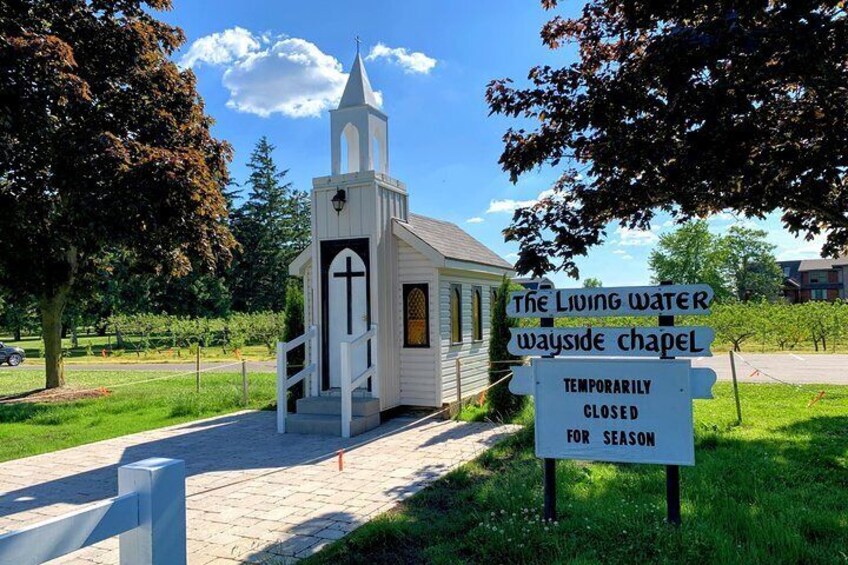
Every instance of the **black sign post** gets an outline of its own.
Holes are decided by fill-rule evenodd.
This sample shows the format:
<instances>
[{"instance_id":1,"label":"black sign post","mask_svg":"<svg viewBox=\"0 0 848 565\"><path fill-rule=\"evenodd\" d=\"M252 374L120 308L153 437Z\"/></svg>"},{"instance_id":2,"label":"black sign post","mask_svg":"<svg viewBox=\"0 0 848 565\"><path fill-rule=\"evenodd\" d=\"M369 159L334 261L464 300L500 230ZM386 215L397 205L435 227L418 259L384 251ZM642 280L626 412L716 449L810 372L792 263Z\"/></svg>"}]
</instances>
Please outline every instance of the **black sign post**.
<instances>
[{"instance_id":1,"label":"black sign post","mask_svg":"<svg viewBox=\"0 0 848 565\"><path fill-rule=\"evenodd\" d=\"M543 511L544 519L548 521L552 521L556 520L556 459L546 457L543 461L543 474L544 494ZM540 327L545 328L550 328L554 327L554 318L540 318ZM552 285L546 283L540 283L539 290L552 289ZM555 357L552 355L548 355L544 357Z\"/></svg>"},{"instance_id":2,"label":"black sign post","mask_svg":"<svg viewBox=\"0 0 848 565\"><path fill-rule=\"evenodd\" d=\"M667 508L667 522L678 527L681 523L680 492L680 469L678 465L666 465L666 486ZM658 325L661 327L673 327L675 324L675 316L658 316ZM672 285L672 281L661 281L662 286ZM663 356L662 359L674 359L674 356Z\"/></svg>"}]
</instances>

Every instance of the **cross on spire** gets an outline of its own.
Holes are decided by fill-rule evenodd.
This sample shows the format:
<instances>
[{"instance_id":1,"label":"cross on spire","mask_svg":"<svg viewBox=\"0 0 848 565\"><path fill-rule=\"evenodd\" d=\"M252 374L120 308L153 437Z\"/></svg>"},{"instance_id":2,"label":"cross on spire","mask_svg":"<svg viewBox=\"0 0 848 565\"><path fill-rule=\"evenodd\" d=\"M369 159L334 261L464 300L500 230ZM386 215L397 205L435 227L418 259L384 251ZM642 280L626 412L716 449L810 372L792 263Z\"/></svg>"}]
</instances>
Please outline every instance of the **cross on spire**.
<instances>
[{"instance_id":1,"label":"cross on spire","mask_svg":"<svg viewBox=\"0 0 848 565\"><path fill-rule=\"evenodd\" d=\"M359 35L358 34L355 38L356 45L357 51L357 55L361 54L360 53L360 46L362 41Z\"/></svg>"}]
</instances>

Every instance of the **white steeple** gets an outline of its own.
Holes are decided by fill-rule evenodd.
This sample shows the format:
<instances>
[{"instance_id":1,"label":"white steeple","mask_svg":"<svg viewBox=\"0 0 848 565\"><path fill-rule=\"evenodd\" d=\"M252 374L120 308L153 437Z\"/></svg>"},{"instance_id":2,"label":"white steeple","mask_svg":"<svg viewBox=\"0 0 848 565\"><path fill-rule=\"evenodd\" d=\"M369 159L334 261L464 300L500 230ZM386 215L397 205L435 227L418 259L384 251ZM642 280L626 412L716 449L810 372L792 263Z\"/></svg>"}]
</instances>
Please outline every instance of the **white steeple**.
<instances>
[{"instance_id":1,"label":"white steeple","mask_svg":"<svg viewBox=\"0 0 848 565\"><path fill-rule=\"evenodd\" d=\"M361 55L358 50L338 108L331 112L331 150L333 175L363 171L374 171L385 174L389 173L387 116L379 109L379 104L369 81Z\"/></svg>"},{"instance_id":2,"label":"white steeple","mask_svg":"<svg viewBox=\"0 0 848 565\"><path fill-rule=\"evenodd\" d=\"M365 69L363 61L359 53L357 53L343 94L339 105L339 109L356 106L367 105L373 108L380 108L378 104Z\"/></svg>"}]
</instances>

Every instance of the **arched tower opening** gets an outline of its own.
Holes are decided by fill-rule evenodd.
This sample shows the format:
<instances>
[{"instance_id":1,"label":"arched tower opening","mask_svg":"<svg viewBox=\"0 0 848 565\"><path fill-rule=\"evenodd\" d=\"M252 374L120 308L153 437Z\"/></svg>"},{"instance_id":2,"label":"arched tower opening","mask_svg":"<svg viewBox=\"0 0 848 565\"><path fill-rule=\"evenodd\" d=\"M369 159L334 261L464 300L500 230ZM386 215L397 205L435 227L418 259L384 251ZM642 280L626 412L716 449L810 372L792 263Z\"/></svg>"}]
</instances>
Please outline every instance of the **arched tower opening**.
<instances>
[{"instance_id":1,"label":"arched tower opening","mask_svg":"<svg viewBox=\"0 0 848 565\"><path fill-rule=\"evenodd\" d=\"M359 172L360 168L360 136L358 128L350 122L343 129L339 140L340 144L340 173L348 173Z\"/></svg>"}]
</instances>

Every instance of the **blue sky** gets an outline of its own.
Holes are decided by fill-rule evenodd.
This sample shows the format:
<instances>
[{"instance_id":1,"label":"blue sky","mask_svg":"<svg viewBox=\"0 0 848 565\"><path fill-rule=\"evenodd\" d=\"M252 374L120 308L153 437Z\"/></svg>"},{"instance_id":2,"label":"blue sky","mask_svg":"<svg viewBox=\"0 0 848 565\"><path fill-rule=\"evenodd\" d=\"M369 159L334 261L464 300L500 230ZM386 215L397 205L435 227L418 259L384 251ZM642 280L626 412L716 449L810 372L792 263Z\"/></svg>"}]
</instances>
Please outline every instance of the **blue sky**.
<instances>
[{"instance_id":1,"label":"blue sky","mask_svg":"<svg viewBox=\"0 0 848 565\"><path fill-rule=\"evenodd\" d=\"M504 243L501 230L508 225L516 203L532 200L548 187L555 172L542 170L512 185L497 163L502 147L501 137L511 121L489 115L484 99L485 85L494 78L511 77L521 83L531 66L538 64L566 65L575 55L571 47L553 53L541 45L538 31L549 15L533 0L492 0L485 3L448 0L415 1L363 0L345 3L337 0L175 0L174 10L160 16L185 30L188 41L175 59L195 71L208 113L216 119L215 135L229 141L235 149L232 175L241 182L247 175L245 164L257 139L266 134L277 148L275 158L297 188L309 191L312 177L330 174L328 107L334 107L355 53L354 37L359 34L372 86L382 94L383 110L389 115L391 175L407 183L412 211L455 222L511 261L517 246ZM606 243L579 261L582 277L599 277L606 286L646 283L650 279L646 260L659 235L672 227L662 217L651 232L631 232L610 226ZM821 241L804 242L784 232L775 216L755 224L769 230L779 258L809 258L818 256ZM725 214L710 219L713 229L718 232L741 220ZM560 287L577 284L560 275L552 276ZM570 11L578 3L565 3Z\"/></svg>"}]
</instances>

